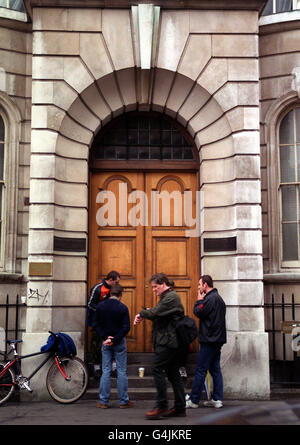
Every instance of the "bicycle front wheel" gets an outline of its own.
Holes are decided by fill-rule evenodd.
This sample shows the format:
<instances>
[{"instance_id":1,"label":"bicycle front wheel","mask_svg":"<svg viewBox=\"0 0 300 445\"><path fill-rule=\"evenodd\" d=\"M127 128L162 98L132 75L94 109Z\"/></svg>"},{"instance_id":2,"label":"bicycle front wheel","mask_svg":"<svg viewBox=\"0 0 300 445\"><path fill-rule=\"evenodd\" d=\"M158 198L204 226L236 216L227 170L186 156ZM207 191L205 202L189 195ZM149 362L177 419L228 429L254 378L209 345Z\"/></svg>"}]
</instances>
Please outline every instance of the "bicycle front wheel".
<instances>
[{"instance_id":1,"label":"bicycle front wheel","mask_svg":"<svg viewBox=\"0 0 300 445\"><path fill-rule=\"evenodd\" d=\"M47 374L46 383L47 389L51 397L58 402L64 404L73 403L83 396L87 388L88 382L88 371L83 361L77 357L71 358L64 357L60 359L60 370L55 360L52 365L51 365Z\"/></svg>"},{"instance_id":2,"label":"bicycle front wheel","mask_svg":"<svg viewBox=\"0 0 300 445\"><path fill-rule=\"evenodd\" d=\"M0 405L7 401L12 395L15 389L15 374L13 370L14 369L8 368L5 373L1 378L0 376ZM0 375L5 365L2 363L0 363Z\"/></svg>"}]
</instances>

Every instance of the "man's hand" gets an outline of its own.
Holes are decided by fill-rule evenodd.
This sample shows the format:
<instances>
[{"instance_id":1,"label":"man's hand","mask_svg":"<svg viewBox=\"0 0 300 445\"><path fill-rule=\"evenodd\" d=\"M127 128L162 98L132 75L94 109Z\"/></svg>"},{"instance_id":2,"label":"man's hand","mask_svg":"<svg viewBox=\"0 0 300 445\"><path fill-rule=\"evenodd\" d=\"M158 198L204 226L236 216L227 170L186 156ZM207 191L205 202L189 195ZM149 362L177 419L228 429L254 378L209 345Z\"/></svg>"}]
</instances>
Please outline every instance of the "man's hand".
<instances>
[{"instance_id":1,"label":"man's hand","mask_svg":"<svg viewBox=\"0 0 300 445\"><path fill-rule=\"evenodd\" d=\"M110 336L102 343L107 346L112 346L113 344L112 340L113 338L114 337Z\"/></svg>"},{"instance_id":2,"label":"man's hand","mask_svg":"<svg viewBox=\"0 0 300 445\"><path fill-rule=\"evenodd\" d=\"M202 292L198 289L197 301L198 300L203 300L205 296L205 293L204 292L200 293Z\"/></svg>"},{"instance_id":3,"label":"man's hand","mask_svg":"<svg viewBox=\"0 0 300 445\"><path fill-rule=\"evenodd\" d=\"M139 315L141 314L137 314L135 317L134 321L134 325L136 325L140 323L143 319L144 318Z\"/></svg>"}]
</instances>

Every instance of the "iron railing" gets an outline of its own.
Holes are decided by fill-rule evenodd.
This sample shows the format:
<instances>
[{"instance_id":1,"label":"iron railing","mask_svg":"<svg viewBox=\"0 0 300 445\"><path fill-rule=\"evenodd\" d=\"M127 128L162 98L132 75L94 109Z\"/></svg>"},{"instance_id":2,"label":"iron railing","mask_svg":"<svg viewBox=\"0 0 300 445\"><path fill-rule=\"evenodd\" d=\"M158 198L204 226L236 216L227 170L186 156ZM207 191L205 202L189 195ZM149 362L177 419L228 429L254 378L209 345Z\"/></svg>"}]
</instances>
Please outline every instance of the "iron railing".
<instances>
[{"instance_id":1,"label":"iron railing","mask_svg":"<svg viewBox=\"0 0 300 445\"><path fill-rule=\"evenodd\" d=\"M0 313L1 311L0 324L1 332L4 338L1 339L0 349L4 354L5 358L8 350L7 341L9 339L18 339L21 331L20 322L21 309L24 308L24 304L20 303L19 295L16 296L13 303L11 298L7 294L5 303L0 304ZM1 312L3 308L4 312Z\"/></svg>"},{"instance_id":2,"label":"iron railing","mask_svg":"<svg viewBox=\"0 0 300 445\"><path fill-rule=\"evenodd\" d=\"M281 293L281 297L277 298L272 293L270 302L264 304L265 314L265 329L269 336L269 351L270 373L270 383L274 385L285 386L300 386L300 351L298 351L297 343L298 326L300 331L300 303L296 302L294 293L290 298Z\"/></svg>"}]
</instances>

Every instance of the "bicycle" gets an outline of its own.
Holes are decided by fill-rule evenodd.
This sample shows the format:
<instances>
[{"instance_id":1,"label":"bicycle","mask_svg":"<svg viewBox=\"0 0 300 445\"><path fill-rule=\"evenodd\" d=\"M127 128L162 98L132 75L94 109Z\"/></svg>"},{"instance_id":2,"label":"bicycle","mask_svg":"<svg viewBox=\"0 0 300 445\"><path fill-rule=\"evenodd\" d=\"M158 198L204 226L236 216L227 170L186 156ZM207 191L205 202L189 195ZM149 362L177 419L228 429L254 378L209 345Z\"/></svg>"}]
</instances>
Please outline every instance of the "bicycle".
<instances>
[{"instance_id":1,"label":"bicycle","mask_svg":"<svg viewBox=\"0 0 300 445\"><path fill-rule=\"evenodd\" d=\"M51 397L56 401L63 404L67 404L72 403L80 399L86 391L88 383L88 371L83 361L77 357L61 357L58 351L59 343L59 336L49 330L50 334L55 336L54 344L49 351L38 352L22 356L18 355L16 345L23 340L8 340L7 343L11 346L11 350L6 354L2 354L6 358L12 351L15 357L5 363L0 363L0 405L7 401L13 394L16 387L32 392L30 385L30 380L51 358L53 361L49 368L46 378L46 387ZM44 354L49 354L36 369L35 368L29 377L22 376L21 361L27 358Z\"/></svg>"}]
</instances>

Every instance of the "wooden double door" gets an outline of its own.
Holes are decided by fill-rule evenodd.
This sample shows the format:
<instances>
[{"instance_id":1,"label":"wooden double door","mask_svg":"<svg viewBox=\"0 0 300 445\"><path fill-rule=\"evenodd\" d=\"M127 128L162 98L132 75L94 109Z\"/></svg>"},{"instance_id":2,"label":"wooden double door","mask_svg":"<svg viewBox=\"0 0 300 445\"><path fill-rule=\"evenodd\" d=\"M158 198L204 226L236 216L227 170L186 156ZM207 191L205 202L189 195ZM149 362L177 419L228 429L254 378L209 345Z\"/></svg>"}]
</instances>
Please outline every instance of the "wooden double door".
<instances>
[{"instance_id":1,"label":"wooden double door","mask_svg":"<svg viewBox=\"0 0 300 445\"><path fill-rule=\"evenodd\" d=\"M148 280L154 273L163 272L175 282L175 288L181 298L186 314L192 315L194 302L196 298L199 275L199 236L187 236L197 215L196 208L197 174L190 172L116 172L108 171L91 173L90 183L89 246L89 288L102 279L111 270L119 271L121 279L120 283L124 288L122 302L128 306L131 322L131 329L127 337L127 347L129 352L147 352L152 350L151 341L152 324L149 320L137 326L133 326L134 316L144 307L153 307L157 301Z\"/></svg>"}]
</instances>

